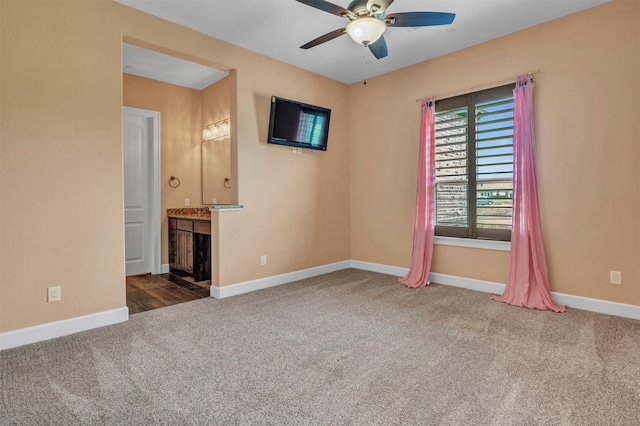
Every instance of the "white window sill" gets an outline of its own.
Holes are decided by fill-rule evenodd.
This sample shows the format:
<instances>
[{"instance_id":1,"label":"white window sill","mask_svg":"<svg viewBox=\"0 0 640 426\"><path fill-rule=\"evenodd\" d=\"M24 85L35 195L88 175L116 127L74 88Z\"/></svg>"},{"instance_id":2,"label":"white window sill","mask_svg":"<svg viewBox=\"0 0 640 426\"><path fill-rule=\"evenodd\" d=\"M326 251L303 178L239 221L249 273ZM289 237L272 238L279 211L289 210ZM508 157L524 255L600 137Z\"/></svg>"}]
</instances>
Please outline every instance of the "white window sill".
<instances>
[{"instance_id":1,"label":"white window sill","mask_svg":"<svg viewBox=\"0 0 640 426\"><path fill-rule=\"evenodd\" d=\"M486 249L504 251L510 251L511 243L507 241L483 240L479 239L461 238L438 236L434 236L434 244L441 245L455 246L464 247Z\"/></svg>"}]
</instances>

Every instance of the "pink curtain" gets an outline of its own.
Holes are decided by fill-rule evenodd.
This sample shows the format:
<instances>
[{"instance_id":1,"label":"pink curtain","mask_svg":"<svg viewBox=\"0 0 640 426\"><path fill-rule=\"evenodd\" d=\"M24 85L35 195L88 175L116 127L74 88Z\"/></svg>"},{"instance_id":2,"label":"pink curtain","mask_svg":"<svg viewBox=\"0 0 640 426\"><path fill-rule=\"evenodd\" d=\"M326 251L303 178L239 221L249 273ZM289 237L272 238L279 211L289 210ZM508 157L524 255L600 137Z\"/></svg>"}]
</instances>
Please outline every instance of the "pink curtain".
<instances>
[{"instance_id":1,"label":"pink curtain","mask_svg":"<svg viewBox=\"0 0 640 426\"><path fill-rule=\"evenodd\" d=\"M422 111L419 152L418 174L416 198L413 245L410 270L405 277L399 278L399 282L410 288L419 288L429 284L428 278L430 272L433 249L433 242L435 226L434 210L435 160L435 102L433 98L422 99Z\"/></svg>"},{"instance_id":2,"label":"pink curtain","mask_svg":"<svg viewBox=\"0 0 640 426\"><path fill-rule=\"evenodd\" d=\"M533 83L528 73L517 77L516 87L514 90L515 106L514 139L514 190L513 223L511 238L510 271L505 291L501 296L491 296L494 300L526 308L564 312L566 307L555 303L551 298L549 282L541 229L537 192L534 157L533 92Z\"/></svg>"}]
</instances>

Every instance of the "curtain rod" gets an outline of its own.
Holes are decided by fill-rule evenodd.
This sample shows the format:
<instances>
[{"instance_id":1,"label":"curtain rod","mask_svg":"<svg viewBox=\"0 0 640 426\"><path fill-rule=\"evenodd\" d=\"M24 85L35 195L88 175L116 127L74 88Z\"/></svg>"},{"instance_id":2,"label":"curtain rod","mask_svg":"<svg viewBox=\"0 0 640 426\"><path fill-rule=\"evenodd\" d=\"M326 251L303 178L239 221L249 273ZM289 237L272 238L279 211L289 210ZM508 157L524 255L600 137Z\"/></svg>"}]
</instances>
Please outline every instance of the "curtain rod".
<instances>
[{"instance_id":1,"label":"curtain rod","mask_svg":"<svg viewBox=\"0 0 640 426\"><path fill-rule=\"evenodd\" d=\"M470 86L451 91L440 93L433 96L435 100L445 99L451 97L468 93L475 91L479 89L488 89L503 84L507 84L516 81L517 75L507 77L494 81L474 86ZM531 76L542 72L539 70L527 72L527 74ZM421 102L423 98L414 100L417 102Z\"/></svg>"}]
</instances>

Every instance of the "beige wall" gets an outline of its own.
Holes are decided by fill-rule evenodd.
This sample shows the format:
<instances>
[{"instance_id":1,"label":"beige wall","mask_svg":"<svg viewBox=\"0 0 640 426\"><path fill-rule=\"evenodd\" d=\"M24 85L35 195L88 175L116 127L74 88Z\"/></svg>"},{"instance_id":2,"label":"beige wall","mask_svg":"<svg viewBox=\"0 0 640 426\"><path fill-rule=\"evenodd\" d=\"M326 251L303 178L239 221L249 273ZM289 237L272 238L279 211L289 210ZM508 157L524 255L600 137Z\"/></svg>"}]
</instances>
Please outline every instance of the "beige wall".
<instances>
[{"instance_id":1,"label":"beige wall","mask_svg":"<svg viewBox=\"0 0 640 426\"><path fill-rule=\"evenodd\" d=\"M407 267L410 263L420 107L416 99L498 80L524 72L540 70L535 76L536 149L541 216L552 290L569 294L640 305L640 102L639 3L635 1L616 1L370 80L366 91L359 83L349 87L351 110L359 116L368 116L368 121L354 121L350 130L351 222L351 255L353 259ZM505 252L444 246L436 246L432 271L441 273L505 283L508 275L509 253ZM623 286L609 285L609 269L622 271Z\"/></svg>"},{"instance_id":2,"label":"beige wall","mask_svg":"<svg viewBox=\"0 0 640 426\"><path fill-rule=\"evenodd\" d=\"M349 259L349 192L348 107L346 86L291 67L279 62L263 60L263 62L246 63L237 67L238 89L237 133L232 127L232 137L237 134L239 202L246 207L240 212L220 212L220 284L225 285ZM279 96L325 107L332 109L328 148L326 152L306 150L300 155L293 153L291 148L266 144L271 95ZM268 257L268 264L260 267L260 257L265 253Z\"/></svg>"},{"instance_id":3,"label":"beige wall","mask_svg":"<svg viewBox=\"0 0 640 426\"><path fill-rule=\"evenodd\" d=\"M2 2L0 3L1 25L0 67L2 93L0 104L2 127L0 131L1 149L0 263L1 279L0 332L125 306L123 239L121 57L120 36L114 28L114 17L100 15L104 5L90 5L77 2ZM62 302L46 304L46 288L52 285L62 285Z\"/></svg>"},{"instance_id":4,"label":"beige wall","mask_svg":"<svg viewBox=\"0 0 640 426\"><path fill-rule=\"evenodd\" d=\"M168 264L168 224L165 209L184 207L184 198L189 198L191 207L201 206L200 140L202 131L200 118L201 112L201 91L195 90L127 74L123 74L123 105L160 112L161 134L161 233L161 263ZM176 176L180 181L180 185L173 189L168 183L171 176Z\"/></svg>"},{"instance_id":5,"label":"beige wall","mask_svg":"<svg viewBox=\"0 0 640 426\"><path fill-rule=\"evenodd\" d=\"M217 68L235 70L231 74L238 93L230 98L234 137L230 155L238 157L239 201L247 207L242 212L226 212L225 235L220 237L220 252L226 268L220 282L225 284L272 275L349 259L349 246L347 94L346 86L150 16L109 0L86 2L0 2L2 20L0 53L2 126L0 136L0 332L113 309L125 306L122 157L122 95L121 44L124 39ZM275 94L333 108L336 118L332 120L330 152L295 155L288 149L266 145L269 97ZM46 303L46 287L62 285L62 302ZM184 156L191 157L192 142L185 140ZM259 255L268 254L269 264L260 268ZM200 200L199 189L190 198ZM170 165L162 170L172 174Z\"/></svg>"},{"instance_id":6,"label":"beige wall","mask_svg":"<svg viewBox=\"0 0 640 426\"><path fill-rule=\"evenodd\" d=\"M350 87L227 44L107 0L87 2L0 2L1 111L0 148L0 332L125 306L122 165L122 107L121 40L126 40L217 68L230 69L237 92L230 95L232 125L231 156L239 166L232 173L244 210L219 214L217 248L220 254L219 286L354 258L407 267L410 255L419 112L415 99L541 68L536 78L537 147L542 216L553 291L640 305L640 219L638 105L639 83L638 2L618 1L372 80L366 92L358 84ZM293 154L289 148L266 144L270 96L276 95L332 108L328 151ZM503 282L507 275L508 253L438 246L433 264L437 272ZM46 304L46 287L62 284L62 302ZM607 284L609 269L622 270L624 284L618 288ZM266 253L269 265L260 266L259 257ZM348 120L366 115L368 120Z\"/></svg>"}]
</instances>

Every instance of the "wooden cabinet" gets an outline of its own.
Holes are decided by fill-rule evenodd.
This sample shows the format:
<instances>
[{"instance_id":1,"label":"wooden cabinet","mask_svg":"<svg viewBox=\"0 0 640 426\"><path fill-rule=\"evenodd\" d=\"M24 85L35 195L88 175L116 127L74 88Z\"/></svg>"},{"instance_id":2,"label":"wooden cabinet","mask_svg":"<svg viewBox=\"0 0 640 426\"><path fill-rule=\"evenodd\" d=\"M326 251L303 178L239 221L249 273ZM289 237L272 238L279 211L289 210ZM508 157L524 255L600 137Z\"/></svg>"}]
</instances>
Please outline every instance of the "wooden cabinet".
<instances>
[{"instance_id":1,"label":"wooden cabinet","mask_svg":"<svg viewBox=\"0 0 640 426\"><path fill-rule=\"evenodd\" d=\"M171 272L178 272L193 276L195 281L202 281L211 279L211 240L210 236L211 232L211 226L209 221L190 219L169 218L169 263Z\"/></svg>"}]
</instances>

